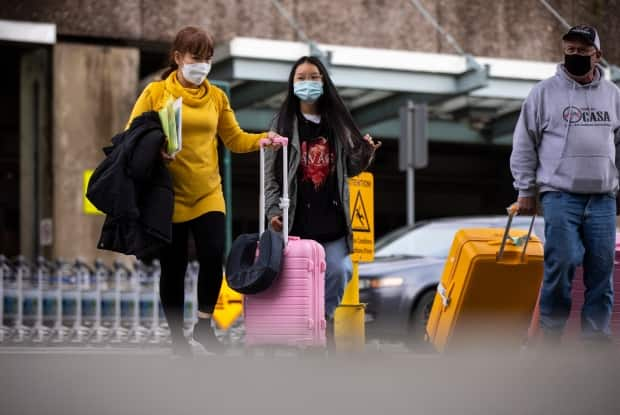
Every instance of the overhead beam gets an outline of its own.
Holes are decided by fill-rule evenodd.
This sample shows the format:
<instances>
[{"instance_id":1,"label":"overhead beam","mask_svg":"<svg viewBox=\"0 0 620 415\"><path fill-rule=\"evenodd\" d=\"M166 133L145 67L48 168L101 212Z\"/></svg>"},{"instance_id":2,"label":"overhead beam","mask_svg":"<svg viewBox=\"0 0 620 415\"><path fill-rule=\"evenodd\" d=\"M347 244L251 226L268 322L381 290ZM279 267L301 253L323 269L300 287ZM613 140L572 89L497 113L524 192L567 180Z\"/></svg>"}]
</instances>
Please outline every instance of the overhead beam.
<instances>
[{"instance_id":1,"label":"overhead beam","mask_svg":"<svg viewBox=\"0 0 620 415\"><path fill-rule=\"evenodd\" d=\"M458 79L454 74L402 71L393 71L376 68L337 67L333 65L330 71L330 75L337 87L395 91L410 93L443 95L460 93ZM214 64L212 76L218 79L269 82L286 82L288 78L293 62L239 58L234 58Z\"/></svg>"},{"instance_id":2,"label":"overhead beam","mask_svg":"<svg viewBox=\"0 0 620 415\"><path fill-rule=\"evenodd\" d=\"M488 126L488 132L490 136L493 140L506 135L512 136L517 122L520 115L520 111L516 111L514 112L508 113L494 119Z\"/></svg>"},{"instance_id":3,"label":"overhead beam","mask_svg":"<svg viewBox=\"0 0 620 415\"><path fill-rule=\"evenodd\" d=\"M382 49L351 47L320 44L321 49L329 52L332 58L331 75L338 87L346 87L417 94L457 95L467 93L482 97L514 99L523 99L535 83L553 75L556 70L556 63L508 59L474 57L480 66L472 67L463 56L456 55ZM303 43L239 37L218 48L214 57L214 76L226 79L285 82L292 65L299 57L310 53L308 45Z\"/></svg>"},{"instance_id":4,"label":"overhead beam","mask_svg":"<svg viewBox=\"0 0 620 415\"><path fill-rule=\"evenodd\" d=\"M437 95L431 94L408 94L400 93L360 107L352 111L352 114L357 123L362 127L372 125L384 120L397 117L399 109L406 101L410 99L416 102L431 102L437 98Z\"/></svg>"},{"instance_id":5,"label":"overhead beam","mask_svg":"<svg viewBox=\"0 0 620 415\"><path fill-rule=\"evenodd\" d=\"M498 102L497 112L509 110L509 114L493 120L483 128L473 127L465 121L430 121L431 140L466 142L490 142L510 135L517 117L502 101L519 102L527 97L532 87L538 82L553 75L557 69L554 63L495 58L475 57L476 65L470 65L465 57L456 55L350 47L334 45L319 45L331 54L330 75L338 88L352 88L381 94L366 100L358 98L351 113L363 130L378 130L377 135L394 139L401 133L397 115L398 109L409 99L434 105L459 97L481 98ZM235 38L216 51L212 76L225 80L243 82L233 92L232 100L241 124L245 128L260 131L268 127L274 115L272 110L248 110L253 104L265 101L283 90L292 65L299 57L311 53L305 43L251 38ZM390 95L379 99L383 94Z\"/></svg>"},{"instance_id":6,"label":"overhead beam","mask_svg":"<svg viewBox=\"0 0 620 415\"><path fill-rule=\"evenodd\" d=\"M429 121L429 137L430 141L445 142L476 143L489 143L480 134L469 127L466 123L435 120ZM257 109L243 109L235 112L238 122L243 129L249 131L265 131L269 128L270 124L273 119L275 112L271 110ZM368 132L379 139L397 139L400 134L400 123L398 119L393 119L381 122L363 128L362 132Z\"/></svg>"},{"instance_id":7,"label":"overhead beam","mask_svg":"<svg viewBox=\"0 0 620 415\"><path fill-rule=\"evenodd\" d=\"M0 41L9 41L21 43L26 43L45 44L52 45L56 43L56 25L51 23L28 22L22 21L0 20Z\"/></svg>"},{"instance_id":8,"label":"overhead beam","mask_svg":"<svg viewBox=\"0 0 620 415\"><path fill-rule=\"evenodd\" d=\"M506 99L515 100L513 99L523 100L527 97L531 89L538 81L518 79L495 79L491 78L487 86L473 91L469 94L474 97L489 98Z\"/></svg>"},{"instance_id":9,"label":"overhead beam","mask_svg":"<svg viewBox=\"0 0 620 415\"><path fill-rule=\"evenodd\" d=\"M231 105L235 110L251 106L255 104L266 100L286 90L288 84L280 82L261 82L249 81L233 88L231 92Z\"/></svg>"},{"instance_id":10,"label":"overhead beam","mask_svg":"<svg viewBox=\"0 0 620 415\"><path fill-rule=\"evenodd\" d=\"M489 86L488 74L489 70L488 64L484 66L470 70L455 77L455 89L452 91L445 91L443 94L438 91L433 91L429 93L419 93L407 94L401 93L366 105L355 110L353 114L357 121L361 126L365 126L379 122L379 121L392 118L398 115L398 110L408 100L412 100L418 102L432 103L451 99L452 97L465 95L477 89Z\"/></svg>"},{"instance_id":11,"label":"overhead beam","mask_svg":"<svg viewBox=\"0 0 620 415\"><path fill-rule=\"evenodd\" d=\"M428 126L429 141L440 142L479 143L489 143L478 132L469 127L467 123L437 120L430 120ZM399 119L390 119L362 129L363 134L367 132L378 139L399 139L401 125Z\"/></svg>"},{"instance_id":12,"label":"overhead beam","mask_svg":"<svg viewBox=\"0 0 620 415\"><path fill-rule=\"evenodd\" d=\"M251 131L266 131L268 130L275 115L275 110L259 109L251 109L242 109L235 112L236 117L239 124L244 130Z\"/></svg>"},{"instance_id":13,"label":"overhead beam","mask_svg":"<svg viewBox=\"0 0 620 415\"><path fill-rule=\"evenodd\" d=\"M488 86L489 82L489 77L490 65L484 65L484 66L473 68L462 74L456 76L456 89L455 93L459 95L462 94L466 94L472 91Z\"/></svg>"}]
</instances>

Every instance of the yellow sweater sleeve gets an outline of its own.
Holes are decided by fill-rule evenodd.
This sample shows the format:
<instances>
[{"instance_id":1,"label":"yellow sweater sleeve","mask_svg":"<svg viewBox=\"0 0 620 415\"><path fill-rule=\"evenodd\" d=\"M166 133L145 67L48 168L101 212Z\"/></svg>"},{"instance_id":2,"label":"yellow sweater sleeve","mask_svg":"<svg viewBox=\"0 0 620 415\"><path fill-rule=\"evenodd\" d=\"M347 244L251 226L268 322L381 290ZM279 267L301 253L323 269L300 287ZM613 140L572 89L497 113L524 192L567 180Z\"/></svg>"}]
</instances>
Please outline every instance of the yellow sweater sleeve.
<instances>
[{"instance_id":1,"label":"yellow sweater sleeve","mask_svg":"<svg viewBox=\"0 0 620 415\"><path fill-rule=\"evenodd\" d=\"M140 95L135 103L131 113L125 129L128 129L134 119L139 116L145 112L149 111L156 110L156 104L154 95L155 91L159 86L154 83L150 83L143 91Z\"/></svg>"},{"instance_id":2,"label":"yellow sweater sleeve","mask_svg":"<svg viewBox=\"0 0 620 415\"><path fill-rule=\"evenodd\" d=\"M217 131L218 135L226 147L233 152L238 153L245 153L259 150L259 140L266 137L267 133L254 134L243 131L239 126L226 94L222 91L218 90L219 94L220 108Z\"/></svg>"}]
</instances>

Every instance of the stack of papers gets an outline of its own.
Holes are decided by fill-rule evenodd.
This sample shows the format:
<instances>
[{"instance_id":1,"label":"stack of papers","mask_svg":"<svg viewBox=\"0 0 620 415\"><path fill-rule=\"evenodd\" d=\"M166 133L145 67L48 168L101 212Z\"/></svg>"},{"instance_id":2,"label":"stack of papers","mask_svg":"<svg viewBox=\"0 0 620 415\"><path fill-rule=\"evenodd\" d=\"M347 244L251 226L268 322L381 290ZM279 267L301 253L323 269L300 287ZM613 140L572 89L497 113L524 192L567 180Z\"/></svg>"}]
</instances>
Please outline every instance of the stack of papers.
<instances>
[{"instance_id":1,"label":"stack of papers","mask_svg":"<svg viewBox=\"0 0 620 415\"><path fill-rule=\"evenodd\" d=\"M182 148L182 132L181 128L182 124L182 116L181 114L182 100L180 97L175 100L169 99L161 110L158 112L164 134L167 138L167 153L172 156L179 152Z\"/></svg>"}]
</instances>

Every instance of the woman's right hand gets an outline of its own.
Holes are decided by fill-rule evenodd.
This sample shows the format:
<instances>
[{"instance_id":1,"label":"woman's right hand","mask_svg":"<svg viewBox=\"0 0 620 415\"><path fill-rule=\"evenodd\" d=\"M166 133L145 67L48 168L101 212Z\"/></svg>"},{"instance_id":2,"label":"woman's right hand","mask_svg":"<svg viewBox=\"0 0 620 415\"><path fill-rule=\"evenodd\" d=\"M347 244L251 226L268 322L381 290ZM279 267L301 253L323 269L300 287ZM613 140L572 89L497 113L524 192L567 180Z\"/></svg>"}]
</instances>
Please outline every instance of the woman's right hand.
<instances>
[{"instance_id":1,"label":"woman's right hand","mask_svg":"<svg viewBox=\"0 0 620 415\"><path fill-rule=\"evenodd\" d=\"M273 216L270 221L270 222L272 229L276 231L277 232L281 232L283 227L282 220L280 216Z\"/></svg>"}]
</instances>

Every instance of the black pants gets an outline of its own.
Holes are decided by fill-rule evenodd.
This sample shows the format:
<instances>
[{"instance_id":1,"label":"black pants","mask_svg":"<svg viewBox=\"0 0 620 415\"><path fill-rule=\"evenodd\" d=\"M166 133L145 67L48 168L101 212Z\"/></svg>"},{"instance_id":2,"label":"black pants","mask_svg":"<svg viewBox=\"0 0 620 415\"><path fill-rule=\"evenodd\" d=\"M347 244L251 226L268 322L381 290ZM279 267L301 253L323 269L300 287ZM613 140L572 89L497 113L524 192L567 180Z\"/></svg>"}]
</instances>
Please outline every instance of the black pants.
<instances>
[{"instance_id":1,"label":"black pants","mask_svg":"<svg viewBox=\"0 0 620 415\"><path fill-rule=\"evenodd\" d=\"M205 313L213 313L218 298L223 276L222 265L225 235L225 215L220 212L210 212L188 222L173 224L172 239L171 245L165 248L160 258L161 267L160 290L160 296L163 308L173 337L178 338L183 335L183 320L185 277L188 261L188 248L189 232L191 231L195 242L197 257L200 267L197 289L198 297L198 310Z\"/></svg>"}]
</instances>

